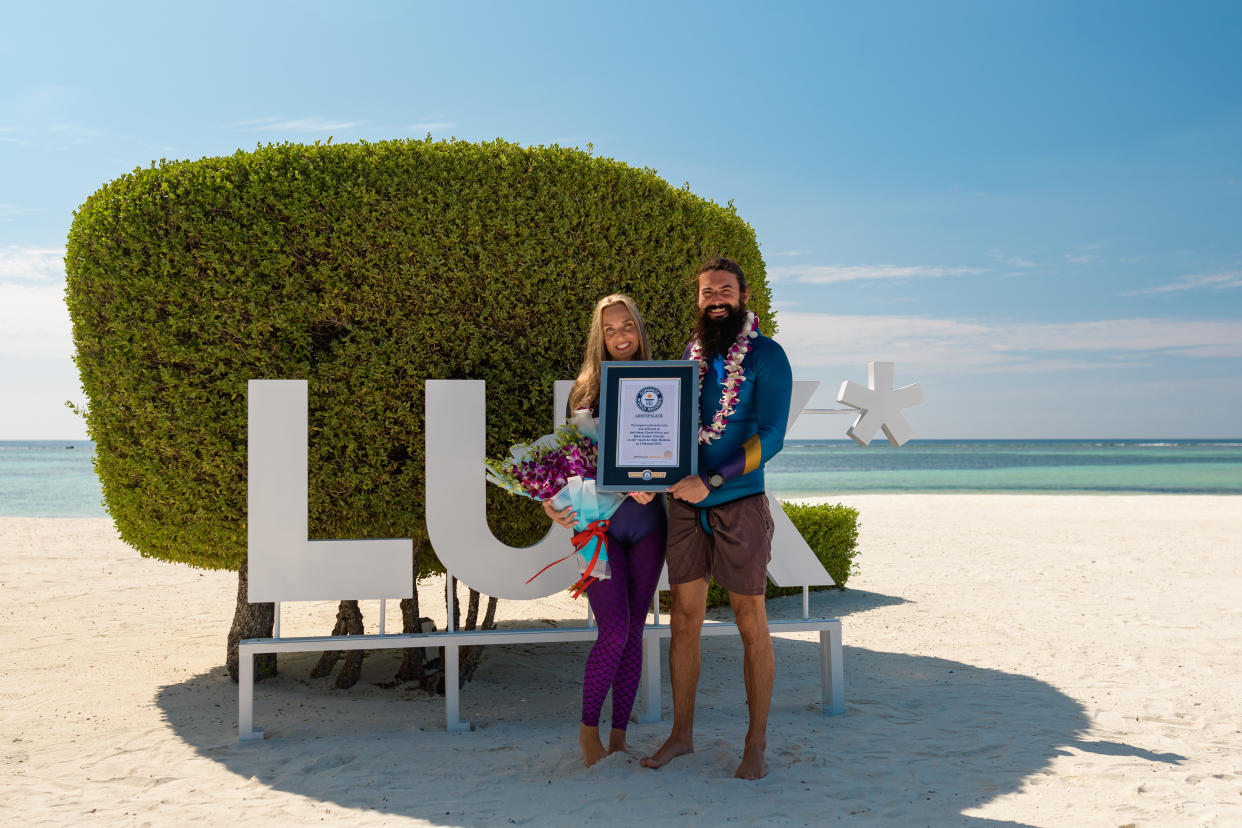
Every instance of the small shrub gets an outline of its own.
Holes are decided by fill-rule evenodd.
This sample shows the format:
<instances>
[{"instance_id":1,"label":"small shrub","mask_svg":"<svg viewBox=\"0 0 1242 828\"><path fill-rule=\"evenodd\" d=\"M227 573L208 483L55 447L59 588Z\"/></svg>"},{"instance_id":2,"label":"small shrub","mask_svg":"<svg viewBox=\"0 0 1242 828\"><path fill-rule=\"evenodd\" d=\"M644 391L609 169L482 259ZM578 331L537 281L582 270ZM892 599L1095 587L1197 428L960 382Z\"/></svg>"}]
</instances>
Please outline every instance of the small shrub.
<instances>
[{"instance_id":1,"label":"small shrub","mask_svg":"<svg viewBox=\"0 0 1242 828\"><path fill-rule=\"evenodd\" d=\"M781 503L785 512L839 587L844 588L850 576L856 572L856 565L858 530L858 510L838 503L813 505L790 503ZM767 597L797 593L799 588L776 588L769 584Z\"/></svg>"}]
</instances>

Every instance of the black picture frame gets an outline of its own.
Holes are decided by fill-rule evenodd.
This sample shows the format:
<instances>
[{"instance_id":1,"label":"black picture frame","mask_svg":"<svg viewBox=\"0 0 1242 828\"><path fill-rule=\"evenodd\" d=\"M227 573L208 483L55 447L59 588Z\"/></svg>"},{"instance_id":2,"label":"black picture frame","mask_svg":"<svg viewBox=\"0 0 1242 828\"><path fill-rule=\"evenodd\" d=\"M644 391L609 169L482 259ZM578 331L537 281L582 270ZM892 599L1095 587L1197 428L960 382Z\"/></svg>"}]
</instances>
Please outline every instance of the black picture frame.
<instances>
[{"instance_id":1,"label":"black picture frame","mask_svg":"<svg viewBox=\"0 0 1242 828\"><path fill-rule=\"evenodd\" d=\"M698 472L698 437L699 423L698 362L691 360L661 361L606 361L602 363L599 420L599 446L596 488L601 491L639 491L662 492L681 479ZM676 388L676 423L668 424L669 411L658 412L668 404L661 391ZM657 443L662 452L652 448L659 456L636 462L634 455ZM639 442L648 434L654 434L653 443ZM653 423L639 422L635 417L652 417ZM632 393L637 386L646 395ZM627 430L628 440L620 433L623 427Z\"/></svg>"}]
</instances>

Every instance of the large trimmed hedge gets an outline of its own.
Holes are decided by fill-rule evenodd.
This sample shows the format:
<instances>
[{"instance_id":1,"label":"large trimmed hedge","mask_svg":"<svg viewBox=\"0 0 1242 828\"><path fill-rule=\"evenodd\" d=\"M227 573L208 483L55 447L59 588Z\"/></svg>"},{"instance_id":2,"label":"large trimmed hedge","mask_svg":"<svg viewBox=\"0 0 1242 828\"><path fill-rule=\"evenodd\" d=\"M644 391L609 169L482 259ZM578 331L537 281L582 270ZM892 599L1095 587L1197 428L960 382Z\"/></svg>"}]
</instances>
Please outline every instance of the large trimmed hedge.
<instances>
[{"instance_id":1,"label":"large trimmed hedge","mask_svg":"<svg viewBox=\"0 0 1242 828\"><path fill-rule=\"evenodd\" d=\"M593 305L601 295L621 291L633 296L644 313L659 357L678 358L693 320L693 269L713 255L739 260L750 280L752 307L772 329L764 267L752 230L734 211L670 186L655 173L571 149L424 140L323 146L277 145L217 158L153 164L103 186L75 214L67 250L67 297L104 502L125 540L146 556L211 568L238 568L246 543L246 381L254 377L310 379L310 516L312 537L423 537L423 381L427 378L478 378L488 381L488 452L493 453L547 430L552 380L575 374ZM491 490L488 517L497 535L514 544L534 542L548 521L537 505Z\"/></svg>"}]
</instances>

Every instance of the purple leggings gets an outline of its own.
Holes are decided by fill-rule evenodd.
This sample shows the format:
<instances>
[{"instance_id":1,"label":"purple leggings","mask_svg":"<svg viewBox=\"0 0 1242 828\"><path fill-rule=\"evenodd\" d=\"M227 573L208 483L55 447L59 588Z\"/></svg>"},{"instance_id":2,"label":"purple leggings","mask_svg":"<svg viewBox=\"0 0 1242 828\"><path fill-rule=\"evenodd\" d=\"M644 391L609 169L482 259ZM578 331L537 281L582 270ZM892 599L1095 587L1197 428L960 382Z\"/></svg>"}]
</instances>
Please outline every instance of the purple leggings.
<instances>
[{"instance_id":1,"label":"purple leggings","mask_svg":"<svg viewBox=\"0 0 1242 828\"><path fill-rule=\"evenodd\" d=\"M584 673L582 723L589 727L598 727L602 706L610 688L612 692L612 729L625 730L634 704L641 673L643 630L664 559L666 534L661 503L655 502L648 505L659 510L659 525L646 532L641 538L631 541L622 530L614 534L611 525L608 537L608 556L612 577L592 584L586 591L598 628L597 639L588 656ZM628 500L626 506L638 506Z\"/></svg>"}]
</instances>

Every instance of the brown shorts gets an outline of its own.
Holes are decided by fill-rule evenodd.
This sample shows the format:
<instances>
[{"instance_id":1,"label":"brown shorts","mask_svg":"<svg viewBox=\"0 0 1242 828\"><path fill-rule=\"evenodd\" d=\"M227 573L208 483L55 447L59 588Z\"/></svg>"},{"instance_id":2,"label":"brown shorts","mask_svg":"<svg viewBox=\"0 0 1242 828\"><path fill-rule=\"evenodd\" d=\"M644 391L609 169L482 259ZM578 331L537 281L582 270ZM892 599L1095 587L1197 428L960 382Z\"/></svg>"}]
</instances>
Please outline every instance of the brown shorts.
<instances>
[{"instance_id":1,"label":"brown shorts","mask_svg":"<svg viewBox=\"0 0 1242 828\"><path fill-rule=\"evenodd\" d=\"M767 564L770 560L773 525L766 494L761 493L703 509L673 498L669 499L667 558L669 584L682 584L711 576L728 591L743 595L760 595L765 593ZM712 533L708 534L702 525L700 513L704 513Z\"/></svg>"}]
</instances>

